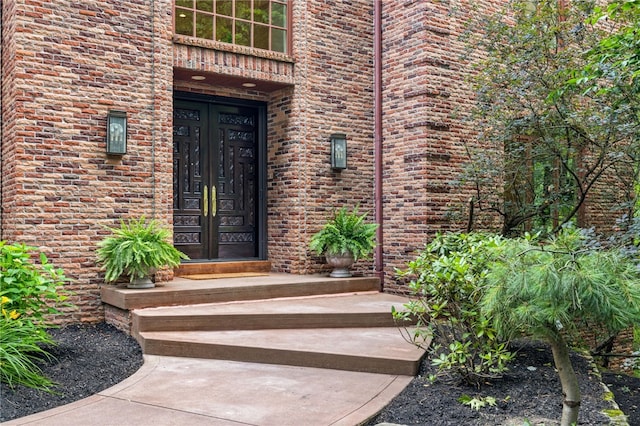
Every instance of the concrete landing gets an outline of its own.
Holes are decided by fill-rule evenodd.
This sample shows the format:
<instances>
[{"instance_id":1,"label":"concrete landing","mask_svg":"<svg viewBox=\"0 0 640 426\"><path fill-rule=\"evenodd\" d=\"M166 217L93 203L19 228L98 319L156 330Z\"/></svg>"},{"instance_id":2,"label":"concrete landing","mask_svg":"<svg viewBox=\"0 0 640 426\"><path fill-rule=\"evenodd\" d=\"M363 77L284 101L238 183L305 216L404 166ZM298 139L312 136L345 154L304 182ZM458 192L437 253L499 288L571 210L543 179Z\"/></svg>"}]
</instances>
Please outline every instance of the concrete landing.
<instances>
[{"instance_id":1,"label":"concrete landing","mask_svg":"<svg viewBox=\"0 0 640 426\"><path fill-rule=\"evenodd\" d=\"M352 426L362 424L382 409L411 381L412 377L325 369L186 358L145 355L145 364L138 372L123 382L87 399L5 423L3 425L107 426L140 425L236 426L240 425L271 426Z\"/></svg>"}]
</instances>

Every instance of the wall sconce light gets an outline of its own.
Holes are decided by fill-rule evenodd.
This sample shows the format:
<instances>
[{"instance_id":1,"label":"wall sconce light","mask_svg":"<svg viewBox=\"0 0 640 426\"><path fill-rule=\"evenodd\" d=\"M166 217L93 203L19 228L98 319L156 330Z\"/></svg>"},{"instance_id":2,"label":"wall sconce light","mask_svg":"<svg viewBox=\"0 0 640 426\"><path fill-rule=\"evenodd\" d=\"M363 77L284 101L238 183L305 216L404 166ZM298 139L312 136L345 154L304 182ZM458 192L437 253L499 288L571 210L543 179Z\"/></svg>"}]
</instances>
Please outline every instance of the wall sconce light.
<instances>
[{"instance_id":1,"label":"wall sconce light","mask_svg":"<svg viewBox=\"0 0 640 426\"><path fill-rule=\"evenodd\" d=\"M345 134L333 134L330 136L331 150L331 165L332 169L337 170L347 169L347 142Z\"/></svg>"},{"instance_id":2,"label":"wall sconce light","mask_svg":"<svg viewBox=\"0 0 640 426\"><path fill-rule=\"evenodd\" d=\"M107 155L122 155L126 154L127 148L127 116L125 111L109 111L107 118L107 128L106 151Z\"/></svg>"}]
</instances>

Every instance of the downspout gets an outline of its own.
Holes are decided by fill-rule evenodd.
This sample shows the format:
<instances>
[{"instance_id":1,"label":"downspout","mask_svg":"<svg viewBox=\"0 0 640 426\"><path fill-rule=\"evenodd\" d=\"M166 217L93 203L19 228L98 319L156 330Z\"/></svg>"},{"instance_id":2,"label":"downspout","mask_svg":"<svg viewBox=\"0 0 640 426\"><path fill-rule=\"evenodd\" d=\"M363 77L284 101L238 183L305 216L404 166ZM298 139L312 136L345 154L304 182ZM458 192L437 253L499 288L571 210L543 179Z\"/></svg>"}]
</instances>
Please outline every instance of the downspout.
<instances>
[{"instance_id":1,"label":"downspout","mask_svg":"<svg viewBox=\"0 0 640 426\"><path fill-rule=\"evenodd\" d=\"M156 58L155 51L155 0L151 0L151 58L152 62L151 67L151 94L152 98L151 111L151 139L151 161L152 197L152 212L151 217L155 219L156 213L156 176L155 172L156 160L156 84L156 69L155 62Z\"/></svg>"},{"instance_id":2,"label":"downspout","mask_svg":"<svg viewBox=\"0 0 640 426\"><path fill-rule=\"evenodd\" d=\"M375 273L380 280L380 291L384 291L383 238L383 192L382 135L382 0L374 0L374 178L375 222L379 225L376 234L377 242L374 254Z\"/></svg>"},{"instance_id":3,"label":"downspout","mask_svg":"<svg viewBox=\"0 0 640 426\"><path fill-rule=\"evenodd\" d=\"M0 5L0 46L2 47L0 50L0 241L3 240L4 230L4 181L5 177L4 170L4 159L3 161L5 143L4 138L4 118L3 114L5 110L4 97L5 90L9 90L6 85L4 90L1 83L5 82L4 69L4 64L3 60L5 49L8 47L4 45L4 5Z\"/></svg>"},{"instance_id":4,"label":"downspout","mask_svg":"<svg viewBox=\"0 0 640 426\"><path fill-rule=\"evenodd\" d=\"M0 4L0 82L0 241L3 240L4 207L3 199L4 189L4 160L3 162L4 148L4 119L3 115L4 109L4 91L1 83L4 82L4 71L3 56L5 47L4 44L4 30L3 13L4 7Z\"/></svg>"}]
</instances>

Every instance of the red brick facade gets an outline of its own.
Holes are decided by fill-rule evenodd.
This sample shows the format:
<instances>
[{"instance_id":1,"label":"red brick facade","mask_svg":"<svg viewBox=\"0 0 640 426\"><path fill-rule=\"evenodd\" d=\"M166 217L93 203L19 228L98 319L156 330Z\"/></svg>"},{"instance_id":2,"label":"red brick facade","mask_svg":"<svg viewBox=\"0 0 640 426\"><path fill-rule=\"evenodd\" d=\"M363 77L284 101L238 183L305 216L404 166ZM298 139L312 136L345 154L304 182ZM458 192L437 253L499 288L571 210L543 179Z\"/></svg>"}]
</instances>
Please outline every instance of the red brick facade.
<instances>
[{"instance_id":1,"label":"red brick facade","mask_svg":"<svg viewBox=\"0 0 640 426\"><path fill-rule=\"evenodd\" d=\"M78 309L68 314L68 321L97 321L105 318L98 291L103 282L95 261L95 244L106 232L102 225L113 225L121 218L144 214L170 224L172 220L172 122L173 92L178 91L262 101L267 104L267 170L268 258L277 272L312 273L325 268L307 249L307 241L333 207L359 200L365 210L373 212L372 82L373 40L372 2L368 1L344 2L292 1L292 47L288 56L213 42L198 41L173 34L173 2L169 0L135 1L58 2L7 0L2 3L2 240L24 242L42 250L75 281L69 286ZM106 119L109 110L122 110L128 113L128 153L121 158L105 155ZM349 169L339 173L329 168L329 136L335 132L349 135ZM237 84L215 83L222 76L242 77L260 83L255 89L239 88ZM189 78L190 72L204 73L208 80L198 83ZM361 272L372 269L363 262Z\"/></svg>"},{"instance_id":2,"label":"red brick facade","mask_svg":"<svg viewBox=\"0 0 640 426\"><path fill-rule=\"evenodd\" d=\"M65 321L99 321L106 317L98 293L103 281L95 260L96 243L106 232L102 226L115 224L119 219L142 214L171 224L173 195L172 126L174 92L184 92L264 102L267 107L267 250L274 271L302 274L321 272L327 268L307 248L308 241L334 207L357 203L373 217L374 208L382 208L384 220L383 265L386 289L399 290L392 276L436 230L463 228L466 201L470 194L454 186L465 153L463 143L471 139L473 129L462 120L472 96L464 80L469 68L460 57L463 47L459 38L465 16L451 12L465 10L466 2L389 0L382 2L382 157L382 207L374 204L374 0L331 1L325 0L291 0L291 48L287 55L214 42L200 41L173 34L173 2L169 0L101 0L89 2L22 0L2 0L2 212L0 240L23 242L40 248L75 281L70 285L77 307ZM105 155L106 116L113 109L128 112L128 153L120 158ZM330 168L329 136L335 132L348 135L348 168L338 173ZM373 274L374 262L358 262L357 273ZM478 4L486 8L503 2L492 0ZM246 80L257 83L253 89L238 84ZM206 75L204 82L191 80L193 74ZM455 220L449 214L456 210L464 213Z\"/></svg>"},{"instance_id":3,"label":"red brick facade","mask_svg":"<svg viewBox=\"0 0 640 426\"><path fill-rule=\"evenodd\" d=\"M98 289L102 282L95 264L95 244L105 232L100 225L112 225L120 217L143 214L167 221L171 219L171 139L172 77L170 1L156 2L153 10L146 1L130 2L58 2L3 0L2 103L3 132L2 137L2 239L21 242L38 247L74 280L70 288L76 295L73 301L79 308L70 315L74 321L97 321L104 318ZM129 152L121 160L105 156L106 115L110 109L125 110L129 115Z\"/></svg>"}]
</instances>

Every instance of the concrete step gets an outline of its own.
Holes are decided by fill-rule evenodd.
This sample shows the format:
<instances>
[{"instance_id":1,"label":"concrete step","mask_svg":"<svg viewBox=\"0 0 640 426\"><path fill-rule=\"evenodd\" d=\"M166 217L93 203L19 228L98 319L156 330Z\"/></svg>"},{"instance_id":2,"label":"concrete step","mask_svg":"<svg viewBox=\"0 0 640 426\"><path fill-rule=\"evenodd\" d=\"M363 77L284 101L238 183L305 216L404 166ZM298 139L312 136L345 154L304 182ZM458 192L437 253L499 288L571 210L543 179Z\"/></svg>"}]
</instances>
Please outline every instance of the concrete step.
<instances>
[{"instance_id":1,"label":"concrete step","mask_svg":"<svg viewBox=\"0 0 640 426\"><path fill-rule=\"evenodd\" d=\"M405 340L398 328L392 327L380 327L360 328L334 328L255 330L141 332L138 337L145 354L213 359L322 368L363 372L412 376L417 374L420 362L425 352Z\"/></svg>"},{"instance_id":2,"label":"concrete step","mask_svg":"<svg viewBox=\"0 0 640 426\"><path fill-rule=\"evenodd\" d=\"M329 295L222 303L140 309L133 312L133 334L151 331L182 331L249 330L263 329L379 327L395 327L396 325L391 313L392 306L399 310L404 310L403 304L407 302L405 297L377 292L364 293L346 293Z\"/></svg>"},{"instance_id":3,"label":"concrete step","mask_svg":"<svg viewBox=\"0 0 640 426\"><path fill-rule=\"evenodd\" d=\"M147 289L130 289L120 286L101 286L101 297L103 302L124 310L129 310L154 307L213 303L306 296L327 294L374 291L379 290L380 280L374 277L358 277L334 279L324 275L300 275L271 273L267 275L239 278L228 278L197 280L179 277L169 282L157 283L155 288Z\"/></svg>"},{"instance_id":4,"label":"concrete step","mask_svg":"<svg viewBox=\"0 0 640 426\"><path fill-rule=\"evenodd\" d=\"M225 274L232 273L255 272L269 273L271 270L271 262L267 261L227 261L223 262L187 262L183 263L174 269L174 276L181 277L196 274Z\"/></svg>"},{"instance_id":5,"label":"concrete step","mask_svg":"<svg viewBox=\"0 0 640 426\"><path fill-rule=\"evenodd\" d=\"M269 273L258 276L196 280L180 277L151 289L139 290L116 287L103 287L102 296L105 303L130 311L132 334L140 341L144 354L274 364L410 376L417 374L420 361L425 352L405 340L391 313L392 307L401 310L407 298L379 292L379 279L362 277L335 279L320 275L302 276Z\"/></svg>"}]
</instances>

